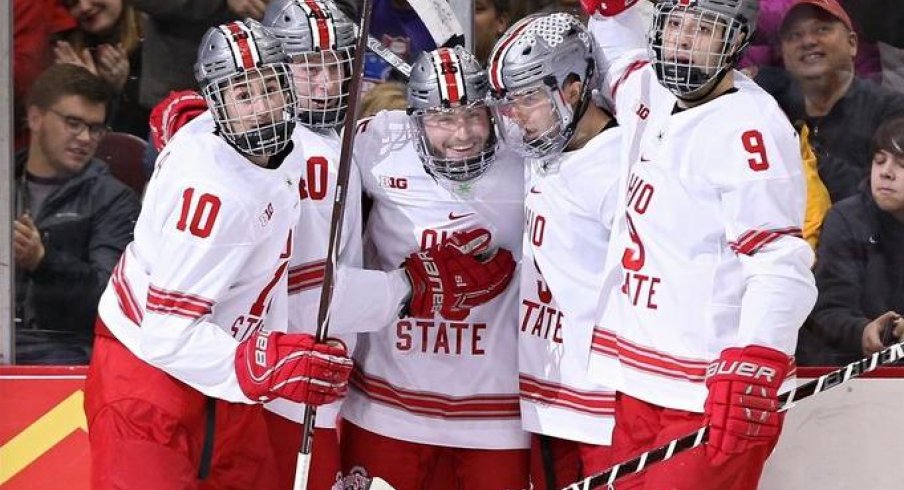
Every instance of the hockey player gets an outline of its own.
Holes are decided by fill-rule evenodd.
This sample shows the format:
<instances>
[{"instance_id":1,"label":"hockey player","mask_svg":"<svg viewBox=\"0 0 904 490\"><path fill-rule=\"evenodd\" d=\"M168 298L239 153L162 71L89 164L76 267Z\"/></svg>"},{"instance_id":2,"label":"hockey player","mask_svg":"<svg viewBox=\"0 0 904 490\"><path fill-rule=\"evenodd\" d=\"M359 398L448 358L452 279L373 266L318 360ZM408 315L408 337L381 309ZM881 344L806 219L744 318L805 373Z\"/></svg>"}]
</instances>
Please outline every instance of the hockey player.
<instances>
[{"instance_id":1,"label":"hockey player","mask_svg":"<svg viewBox=\"0 0 904 490\"><path fill-rule=\"evenodd\" d=\"M316 343L310 335L281 333L287 320L285 274L294 239L292 229L298 215L297 183L298 167L291 162L297 143L292 141L294 94L282 45L256 22L232 22L209 30L201 42L195 72L217 130L200 118L182 129L158 158L135 231L135 241L127 247L100 301L95 349L86 384L86 407L92 452L92 488L169 489L195 488L200 473L206 489L233 486L274 488L274 463L267 440L259 403L278 397L318 404L330 402L343 394L351 364L342 346ZM211 462L210 451L214 438L217 446Z\"/></svg>"},{"instance_id":2,"label":"hockey player","mask_svg":"<svg viewBox=\"0 0 904 490\"><path fill-rule=\"evenodd\" d=\"M706 445L653 466L623 488L665 489L756 489L764 462L780 434L782 419L777 412L777 393L795 372L792 358L798 330L817 297L811 270L813 252L800 237L805 193L796 133L771 97L733 67L753 33L757 22L758 0L665 0L657 4L649 30L638 6L626 9L633 1L597 2L589 25L600 48L606 81L602 91L613 99L619 123L626 131L625 182L610 245L602 314L593 338L590 373L598 380L617 380L616 425L613 440L614 457L621 461L709 424L710 435Z\"/></svg>"},{"instance_id":3,"label":"hockey player","mask_svg":"<svg viewBox=\"0 0 904 490\"><path fill-rule=\"evenodd\" d=\"M296 114L300 127L296 129L304 143L299 190L302 211L296 224L296 236L306 237L295 244L288 271L289 303L289 332L315 333L331 226L331 217L337 181L341 142L337 130L346 117L352 58L356 41L356 26L332 3L319 0L272 0L267 6L262 22L281 40L292 61L290 65L298 98ZM409 288L404 274L362 270L361 182L357 168L352 165L347 188L340 253L341 278L334 280L334 298L337 304L344 301L346 284L354 285L358 303L366 308L337 306L332 311L330 326L331 335L342 340L350 350L354 350L354 335L334 335L346 326L357 329L376 329L395 318ZM277 461L281 489L288 490L292 488L302 436L303 405L286 400L275 400L267 404L266 420ZM340 401L318 409L308 485L312 489L329 489L340 477L340 461L338 440L335 428Z\"/></svg>"},{"instance_id":4,"label":"hockey player","mask_svg":"<svg viewBox=\"0 0 904 490\"><path fill-rule=\"evenodd\" d=\"M236 485L246 488L282 488L259 407L217 401L217 413L208 406L213 398L248 403L284 398L295 402L328 403L344 392L350 365L341 346L314 343L310 335L259 331L265 322L268 329L286 330L288 258L296 243L292 229L298 225L299 195L307 142L294 124L295 98L282 44L256 22L248 21L213 29L201 45L197 72L210 110L180 129L170 122L181 118L178 102L160 124L176 134L160 156L136 231L136 241L128 248L101 302L98 326L100 351L90 369L86 401L95 466L95 486L102 489L126 480L130 488L183 488L208 471L202 489ZM402 305L423 311L461 302L452 284L440 291L429 289L422 259L444 279L450 268L460 271L475 262L451 247L436 247L406 261L403 277ZM236 356L236 375L232 376L217 354ZM204 434L205 412L209 423L216 420L216 434ZM208 442L217 441L211 465ZM249 355L267 365L250 364ZM275 352L253 350L267 345ZM211 361L198 362L204 352ZM277 256L269 266L266 256ZM247 164L273 165L272 169Z\"/></svg>"},{"instance_id":5,"label":"hockey player","mask_svg":"<svg viewBox=\"0 0 904 490\"><path fill-rule=\"evenodd\" d=\"M494 113L508 144L529 158L531 174L526 197L520 292L519 362L522 426L533 434L531 468L533 489L559 489L581 477L581 459L591 459L589 465L608 466L613 421L615 392L608 386L591 381L586 371L614 209L621 148L620 130L611 115L590 99L597 82L591 35L576 17L565 13L530 17L512 27L495 45L488 67Z\"/></svg>"},{"instance_id":6,"label":"hockey player","mask_svg":"<svg viewBox=\"0 0 904 490\"><path fill-rule=\"evenodd\" d=\"M379 476L399 490L420 489L440 460L452 462L459 489L525 489L528 485L528 437L520 427L516 357L517 287L510 287L489 303L469 309L445 308L438 314L425 317L412 309L378 332L360 335L355 353L361 368L354 374L354 390L342 405L342 464L348 486L363 477ZM485 98L488 78L473 56L461 47L425 52L414 65L408 87L409 113L388 110L360 122L354 153L361 170L365 192L373 200L365 232L365 265L390 271L412 253L428 248L460 232L510 250L520 250L523 214L524 168L520 157L500 151ZM494 278L488 289L497 293L503 282Z\"/></svg>"}]
</instances>

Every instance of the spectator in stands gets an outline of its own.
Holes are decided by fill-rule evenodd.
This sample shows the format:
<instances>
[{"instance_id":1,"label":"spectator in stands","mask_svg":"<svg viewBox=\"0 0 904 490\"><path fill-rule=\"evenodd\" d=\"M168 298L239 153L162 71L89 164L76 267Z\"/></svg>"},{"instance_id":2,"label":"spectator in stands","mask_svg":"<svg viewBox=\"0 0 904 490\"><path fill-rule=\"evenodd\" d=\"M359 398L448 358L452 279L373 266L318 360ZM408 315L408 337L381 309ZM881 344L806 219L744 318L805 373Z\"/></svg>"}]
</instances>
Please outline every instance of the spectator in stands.
<instances>
[{"instance_id":1,"label":"spectator in stands","mask_svg":"<svg viewBox=\"0 0 904 490\"><path fill-rule=\"evenodd\" d=\"M811 143L819 161L819 172L834 202L856 193L858 183L868 175L869 147L870 137L881 122L891 116L904 112L904 94L895 92L855 76L853 59L856 52L857 37L848 16L836 0L796 0L785 16L780 27L782 55L788 73L760 70L757 81L776 98L792 122L805 121L811 130Z\"/></svg>"},{"instance_id":2,"label":"spectator in stands","mask_svg":"<svg viewBox=\"0 0 904 490\"><path fill-rule=\"evenodd\" d=\"M54 0L13 0L13 42L14 110L15 146L16 152L28 145L28 135L25 114L25 100L29 89L34 81L53 61L51 49L51 38L58 33L74 28L76 24L65 8Z\"/></svg>"},{"instance_id":3,"label":"spectator in stands","mask_svg":"<svg viewBox=\"0 0 904 490\"><path fill-rule=\"evenodd\" d=\"M798 352L801 363L815 365L842 365L878 351L890 342L894 326L904 331L904 252L904 141L904 115L884 121L876 132L871 145L872 155L869 185L863 187L859 193L835 204L826 216L817 253L816 277L819 297L809 323L802 331Z\"/></svg>"},{"instance_id":4,"label":"spectator in stands","mask_svg":"<svg viewBox=\"0 0 904 490\"><path fill-rule=\"evenodd\" d=\"M78 23L77 28L65 34L54 46L56 62L79 64L100 77L112 87L115 93L107 119L113 130L133 134L143 138L147 136L149 111L141 106L138 101L141 49L141 35L138 11L121 0L63 0L70 14Z\"/></svg>"},{"instance_id":5,"label":"spectator in stands","mask_svg":"<svg viewBox=\"0 0 904 490\"><path fill-rule=\"evenodd\" d=\"M89 359L98 300L120 255L131 239L140 204L134 192L111 176L102 162L92 159L99 141L109 130L104 123L112 91L105 82L82 67L70 64L55 64L41 74L35 82L27 100L27 118L32 137L31 145L16 157L16 206L13 232L16 284L16 362L24 364L86 364Z\"/></svg>"},{"instance_id":6,"label":"spectator in stands","mask_svg":"<svg viewBox=\"0 0 904 490\"><path fill-rule=\"evenodd\" d=\"M370 117L384 110L406 110L408 106L406 92L406 85L402 83L394 81L387 81L372 88L365 94L361 102L359 114L359 119Z\"/></svg>"},{"instance_id":7,"label":"spectator in stands","mask_svg":"<svg viewBox=\"0 0 904 490\"><path fill-rule=\"evenodd\" d=\"M764 66L781 67L783 63L780 46L780 40L779 29L782 21L789 8L796 4L795 0L761 0L757 28L750 46L744 53L740 65L750 72ZM880 83L882 79L881 65L880 61L881 57L876 43L872 40L862 37L858 23L854 22L853 27L858 36L857 43L857 53L854 60L855 72L858 76ZM850 8L859 4L860 0L840 0L840 4L850 13Z\"/></svg>"},{"instance_id":8,"label":"spectator in stands","mask_svg":"<svg viewBox=\"0 0 904 490\"><path fill-rule=\"evenodd\" d=\"M474 53L479 62L485 66L489 55L495 43L509 26L509 0L474 0L474 31L475 49Z\"/></svg>"}]
</instances>

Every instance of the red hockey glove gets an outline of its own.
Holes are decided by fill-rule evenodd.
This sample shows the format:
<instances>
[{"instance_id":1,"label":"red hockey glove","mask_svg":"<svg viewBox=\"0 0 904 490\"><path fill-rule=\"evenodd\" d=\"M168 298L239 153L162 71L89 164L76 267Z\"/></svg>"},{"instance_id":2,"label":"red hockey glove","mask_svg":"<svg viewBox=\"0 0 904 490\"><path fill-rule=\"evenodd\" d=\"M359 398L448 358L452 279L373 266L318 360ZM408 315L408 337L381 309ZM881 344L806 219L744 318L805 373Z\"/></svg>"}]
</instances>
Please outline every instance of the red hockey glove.
<instances>
[{"instance_id":1,"label":"red hockey glove","mask_svg":"<svg viewBox=\"0 0 904 490\"><path fill-rule=\"evenodd\" d=\"M438 311L445 319L462 320L467 317L471 308L488 302L504 291L514 274L515 264L511 252L502 248L485 255L489 245L491 236L488 230L480 229L471 231L455 233L451 238L426 250L411 254L403 264L411 284L412 292L407 308L403 309L403 315L418 318L432 318Z\"/></svg>"},{"instance_id":2,"label":"red hockey glove","mask_svg":"<svg viewBox=\"0 0 904 490\"><path fill-rule=\"evenodd\" d=\"M187 90L178 92L172 92L152 109L149 122L152 142L155 148L160 151L179 129L203 112L207 110L205 98L193 91Z\"/></svg>"},{"instance_id":3,"label":"red hockey glove","mask_svg":"<svg viewBox=\"0 0 904 490\"><path fill-rule=\"evenodd\" d=\"M605 17L614 16L622 12L635 4L638 0L580 0L583 11L589 15L592 15L598 13Z\"/></svg>"},{"instance_id":4,"label":"red hockey glove","mask_svg":"<svg viewBox=\"0 0 904 490\"><path fill-rule=\"evenodd\" d=\"M706 382L709 392L705 403L704 416L710 428L707 453L714 465L722 464L732 455L744 452L752 445L772 442L779 436L781 425L777 393L791 366L791 358L780 351L757 345L750 345L743 348L729 348L724 350L719 359L708 365Z\"/></svg>"},{"instance_id":5,"label":"red hockey glove","mask_svg":"<svg viewBox=\"0 0 904 490\"><path fill-rule=\"evenodd\" d=\"M305 334L287 334L279 332L259 331L239 344L235 358L236 371L240 387L249 399L264 402L277 397L312 405L327 404L343 396L347 390L347 382L352 369L352 363L342 345L316 343L312 336Z\"/></svg>"}]
</instances>

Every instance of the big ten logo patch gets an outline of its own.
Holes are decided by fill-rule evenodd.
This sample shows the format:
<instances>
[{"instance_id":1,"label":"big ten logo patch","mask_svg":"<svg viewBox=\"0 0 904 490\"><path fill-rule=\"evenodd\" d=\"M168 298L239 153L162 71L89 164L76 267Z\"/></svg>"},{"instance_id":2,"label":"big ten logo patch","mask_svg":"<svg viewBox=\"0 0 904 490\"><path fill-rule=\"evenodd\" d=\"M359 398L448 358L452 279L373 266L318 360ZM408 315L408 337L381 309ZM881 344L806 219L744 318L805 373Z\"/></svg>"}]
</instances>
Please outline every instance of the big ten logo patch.
<instances>
[{"instance_id":1,"label":"big ten logo patch","mask_svg":"<svg viewBox=\"0 0 904 490\"><path fill-rule=\"evenodd\" d=\"M403 190L408 189L408 182L407 178L402 177L386 176L378 176L378 180L380 187L388 189Z\"/></svg>"}]
</instances>

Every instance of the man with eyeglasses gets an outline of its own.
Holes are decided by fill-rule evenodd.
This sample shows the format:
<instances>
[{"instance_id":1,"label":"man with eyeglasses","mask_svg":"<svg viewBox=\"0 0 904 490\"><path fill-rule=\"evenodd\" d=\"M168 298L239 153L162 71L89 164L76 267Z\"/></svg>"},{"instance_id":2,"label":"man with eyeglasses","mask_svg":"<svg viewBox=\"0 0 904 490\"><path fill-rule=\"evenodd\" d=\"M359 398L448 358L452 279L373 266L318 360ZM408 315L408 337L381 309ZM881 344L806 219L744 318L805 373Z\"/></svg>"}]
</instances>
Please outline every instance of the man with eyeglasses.
<instances>
[{"instance_id":1,"label":"man with eyeglasses","mask_svg":"<svg viewBox=\"0 0 904 490\"><path fill-rule=\"evenodd\" d=\"M58 64L48 69L37 78L27 100L27 123L31 132L31 146L17 155L16 218L13 223L14 254L16 267L16 362L22 364L86 364L89 360L93 336L93 326L98 300L122 251L131 239L140 204L134 192L111 175L105 164L93 158L99 142L109 130L104 123L111 92L105 83L85 69L74 65Z\"/></svg>"}]
</instances>

